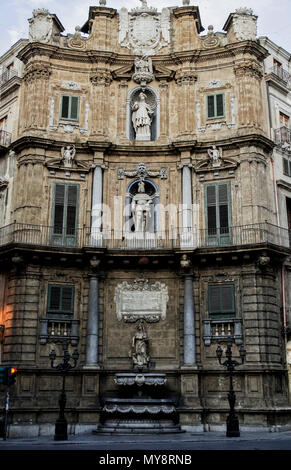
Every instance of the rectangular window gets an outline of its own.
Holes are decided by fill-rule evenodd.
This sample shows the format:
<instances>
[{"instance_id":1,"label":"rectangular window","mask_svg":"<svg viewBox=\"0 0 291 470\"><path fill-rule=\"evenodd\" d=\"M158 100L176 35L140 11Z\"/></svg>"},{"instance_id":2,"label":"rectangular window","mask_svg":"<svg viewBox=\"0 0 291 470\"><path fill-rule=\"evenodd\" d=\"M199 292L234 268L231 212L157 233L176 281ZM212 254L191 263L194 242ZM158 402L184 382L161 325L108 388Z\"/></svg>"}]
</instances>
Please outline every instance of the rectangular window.
<instances>
[{"instance_id":1,"label":"rectangular window","mask_svg":"<svg viewBox=\"0 0 291 470\"><path fill-rule=\"evenodd\" d=\"M224 94L220 94L207 95L207 119L219 118L224 117Z\"/></svg>"},{"instance_id":2,"label":"rectangular window","mask_svg":"<svg viewBox=\"0 0 291 470\"><path fill-rule=\"evenodd\" d=\"M289 127L290 117L282 112L280 112L280 127Z\"/></svg>"},{"instance_id":3,"label":"rectangular window","mask_svg":"<svg viewBox=\"0 0 291 470\"><path fill-rule=\"evenodd\" d=\"M235 316L235 305L234 284L227 284L223 285L208 285L208 309L210 318L229 318Z\"/></svg>"},{"instance_id":4,"label":"rectangular window","mask_svg":"<svg viewBox=\"0 0 291 470\"><path fill-rule=\"evenodd\" d=\"M79 185L75 185L62 183L55 183L54 187L53 204L53 221L52 236L54 244L65 246L71 246L76 244L77 238L77 217L79 201Z\"/></svg>"},{"instance_id":5,"label":"rectangular window","mask_svg":"<svg viewBox=\"0 0 291 470\"><path fill-rule=\"evenodd\" d=\"M0 129L5 130L6 130L7 122L7 115L1 118L0 119Z\"/></svg>"},{"instance_id":6,"label":"rectangular window","mask_svg":"<svg viewBox=\"0 0 291 470\"><path fill-rule=\"evenodd\" d=\"M205 203L206 231L206 235L208 243L216 245L226 244L230 243L231 208L230 207L230 183L217 183L215 184L209 184L205 185Z\"/></svg>"},{"instance_id":7,"label":"rectangular window","mask_svg":"<svg viewBox=\"0 0 291 470\"><path fill-rule=\"evenodd\" d=\"M61 98L61 110L60 115L61 119L77 121L79 120L79 105L80 97L76 96L67 95L63 95Z\"/></svg>"},{"instance_id":8,"label":"rectangular window","mask_svg":"<svg viewBox=\"0 0 291 470\"><path fill-rule=\"evenodd\" d=\"M48 285L48 295L47 314L56 314L69 316L73 316L74 310L74 286L60 285Z\"/></svg>"},{"instance_id":9,"label":"rectangular window","mask_svg":"<svg viewBox=\"0 0 291 470\"><path fill-rule=\"evenodd\" d=\"M283 157L283 174L287 176L291 177L291 160L287 160L289 159Z\"/></svg>"}]
</instances>

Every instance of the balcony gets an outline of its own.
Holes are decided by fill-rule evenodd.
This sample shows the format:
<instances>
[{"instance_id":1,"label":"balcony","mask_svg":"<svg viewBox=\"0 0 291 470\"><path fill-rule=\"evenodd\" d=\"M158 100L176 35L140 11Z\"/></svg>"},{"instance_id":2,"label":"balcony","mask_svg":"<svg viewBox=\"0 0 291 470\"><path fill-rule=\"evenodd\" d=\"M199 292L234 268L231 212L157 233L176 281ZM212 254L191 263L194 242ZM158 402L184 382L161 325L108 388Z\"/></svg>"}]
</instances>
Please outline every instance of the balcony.
<instances>
[{"instance_id":1,"label":"balcony","mask_svg":"<svg viewBox=\"0 0 291 470\"><path fill-rule=\"evenodd\" d=\"M0 146L5 147L9 147L9 146L11 143L11 133L9 133L1 129L0 130Z\"/></svg>"},{"instance_id":2,"label":"balcony","mask_svg":"<svg viewBox=\"0 0 291 470\"><path fill-rule=\"evenodd\" d=\"M0 86L4 85L6 83L11 79L14 77L18 77L18 71L15 69L8 69L10 70L5 70L2 74L0 78Z\"/></svg>"},{"instance_id":3,"label":"balcony","mask_svg":"<svg viewBox=\"0 0 291 470\"><path fill-rule=\"evenodd\" d=\"M233 342L238 345L242 344L243 337L242 334L242 321L239 319L213 319L209 320L206 320L203 322L204 326L204 333L203 338L205 346L209 346L214 343Z\"/></svg>"},{"instance_id":4,"label":"balcony","mask_svg":"<svg viewBox=\"0 0 291 470\"><path fill-rule=\"evenodd\" d=\"M274 130L274 137L276 144L281 146L285 144L291 144L291 131L288 127L284 126Z\"/></svg>"},{"instance_id":5,"label":"balcony","mask_svg":"<svg viewBox=\"0 0 291 470\"><path fill-rule=\"evenodd\" d=\"M40 320L40 344L45 344L51 342L63 344L64 340L66 340L73 346L77 346L79 341L78 329L79 329L79 320L67 319L67 320L55 318L56 319L44 319Z\"/></svg>"},{"instance_id":6,"label":"balcony","mask_svg":"<svg viewBox=\"0 0 291 470\"><path fill-rule=\"evenodd\" d=\"M274 65L271 69L271 73L273 73L279 78L285 82L287 84L290 79L290 75L289 72L284 69L283 68L283 67L276 65Z\"/></svg>"},{"instance_id":7,"label":"balcony","mask_svg":"<svg viewBox=\"0 0 291 470\"><path fill-rule=\"evenodd\" d=\"M117 251L164 250L170 250L208 248L269 244L290 249L291 231L266 222L262 223L213 230L179 229L174 227L169 231L161 231L154 233L146 233L124 232L112 230L105 230L101 232L93 232L88 228L76 229L73 234L55 234L54 227L16 223L0 228L0 246L12 244L39 247L86 248L104 249Z\"/></svg>"}]
</instances>

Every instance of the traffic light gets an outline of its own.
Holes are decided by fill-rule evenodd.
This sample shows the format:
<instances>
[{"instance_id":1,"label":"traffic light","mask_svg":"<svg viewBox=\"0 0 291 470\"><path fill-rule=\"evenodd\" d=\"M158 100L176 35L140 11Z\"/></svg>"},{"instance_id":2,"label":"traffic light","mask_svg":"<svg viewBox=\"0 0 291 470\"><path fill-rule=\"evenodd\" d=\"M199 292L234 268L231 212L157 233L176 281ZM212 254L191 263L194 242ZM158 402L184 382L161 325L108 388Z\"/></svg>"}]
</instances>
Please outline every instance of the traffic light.
<instances>
[{"instance_id":1,"label":"traffic light","mask_svg":"<svg viewBox=\"0 0 291 470\"><path fill-rule=\"evenodd\" d=\"M16 367L7 366L5 367L1 367L0 370L0 384L8 385L9 386L15 383L16 377L18 371Z\"/></svg>"},{"instance_id":2,"label":"traffic light","mask_svg":"<svg viewBox=\"0 0 291 470\"><path fill-rule=\"evenodd\" d=\"M15 383L18 370L14 367L8 367L7 370L7 385L13 385Z\"/></svg>"}]
</instances>

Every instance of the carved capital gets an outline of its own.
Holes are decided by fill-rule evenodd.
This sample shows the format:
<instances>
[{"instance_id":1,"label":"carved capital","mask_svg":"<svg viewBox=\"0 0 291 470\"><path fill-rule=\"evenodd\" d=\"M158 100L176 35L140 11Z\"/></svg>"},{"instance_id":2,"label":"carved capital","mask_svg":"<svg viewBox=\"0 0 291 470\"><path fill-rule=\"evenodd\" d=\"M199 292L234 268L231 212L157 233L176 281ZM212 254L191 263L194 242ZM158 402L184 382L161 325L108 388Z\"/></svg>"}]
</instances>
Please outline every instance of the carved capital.
<instances>
[{"instance_id":1,"label":"carved capital","mask_svg":"<svg viewBox=\"0 0 291 470\"><path fill-rule=\"evenodd\" d=\"M23 76L25 83L29 83L36 80L49 80L50 74L51 74L51 70L47 67L43 66L36 66L26 71L24 78Z\"/></svg>"},{"instance_id":2,"label":"carved capital","mask_svg":"<svg viewBox=\"0 0 291 470\"><path fill-rule=\"evenodd\" d=\"M234 71L235 75L239 78L247 76L250 77L254 77L260 79L262 79L263 75L263 71L262 67L258 64L252 61L245 61L243 62L238 64L234 66Z\"/></svg>"}]
</instances>

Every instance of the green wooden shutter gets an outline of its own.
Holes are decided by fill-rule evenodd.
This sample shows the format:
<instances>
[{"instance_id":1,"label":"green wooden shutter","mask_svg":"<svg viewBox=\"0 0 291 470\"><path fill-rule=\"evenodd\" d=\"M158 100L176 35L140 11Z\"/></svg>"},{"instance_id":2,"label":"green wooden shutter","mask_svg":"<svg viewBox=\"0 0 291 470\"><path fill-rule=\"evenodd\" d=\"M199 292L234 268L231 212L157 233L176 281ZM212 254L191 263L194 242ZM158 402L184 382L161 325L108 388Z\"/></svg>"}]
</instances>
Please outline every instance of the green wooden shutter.
<instances>
[{"instance_id":1,"label":"green wooden shutter","mask_svg":"<svg viewBox=\"0 0 291 470\"><path fill-rule=\"evenodd\" d=\"M207 188L207 227L208 235L216 235L217 224L216 209L216 185L208 185Z\"/></svg>"},{"instance_id":2,"label":"green wooden shutter","mask_svg":"<svg viewBox=\"0 0 291 470\"><path fill-rule=\"evenodd\" d=\"M63 232L64 207L65 201L65 184L56 184L55 187L55 198L54 217L53 230L54 234L62 234Z\"/></svg>"},{"instance_id":3,"label":"green wooden shutter","mask_svg":"<svg viewBox=\"0 0 291 470\"><path fill-rule=\"evenodd\" d=\"M51 311L58 311L60 308L61 291L61 287L57 286L49 286L49 291L48 306L48 310Z\"/></svg>"},{"instance_id":4,"label":"green wooden shutter","mask_svg":"<svg viewBox=\"0 0 291 470\"><path fill-rule=\"evenodd\" d=\"M76 223L77 201L77 186L75 185L70 185L69 187L68 185L67 196L67 202L66 233L68 235L75 235L76 227Z\"/></svg>"},{"instance_id":5,"label":"green wooden shutter","mask_svg":"<svg viewBox=\"0 0 291 470\"><path fill-rule=\"evenodd\" d=\"M69 113L70 97L68 96L62 96L61 107L61 118L64 119L69 119Z\"/></svg>"},{"instance_id":6,"label":"green wooden shutter","mask_svg":"<svg viewBox=\"0 0 291 470\"><path fill-rule=\"evenodd\" d=\"M74 306L74 286L64 286L48 285L48 313L59 314L73 314Z\"/></svg>"},{"instance_id":7,"label":"green wooden shutter","mask_svg":"<svg viewBox=\"0 0 291 470\"><path fill-rule=\"evenodd\" d=\"M54 187L53 210L53 218L52 241L53 244L65 246L74 246L77 241L76 236L78 212L79 196L79 185L75 185L56 183Z\"/></svg>"},{"instance_id":8,"label":"green wooden shutter","mask_svg":"<svg viewBox=\"0 0 291 470\"><path fill-rule=\"evenodd\" d=\"M226 228L228 229L229 225L229 211L228 204L229 206L228 188L228 184L219 184L218 186L218 190L219 212L219 228L223 230Z\"/></svg>"},{"instance_id":9,"label":"green wooden shutter","mask_svg":"<svg viewBox=\"0 0 291 470\"><path fill-rule=\"evenodd\" d=\"M216 117L223 117L224 115L224 95L222 94L217 94L216 97Z\"/></svg>"},{"instance_id":10,"label":"green wooden shutter","mask_svg":"<svg viewBox=\"0 0 291 470\"><path fill-rule=\"evenodd\" d=\"M72 96L71 99L70 115L70 119L74 120L78 120L79 108L79 97Z\"/></svg>"},{"instance_id":11,"label":"green wooden shutter","mask_svg":"<svg viewBox=\"0 0 291 470\"><path fill-rule=\"evenodd\" d=\"M209 316L217 318L227 317L227 318L235 316L235 309L234 284L228 284L226 285L209 285L208 290L208 304Z\"/></svg>"},{"instance_id":12,"label":"green wooden shutter","mask_svg":"<svg viewBox=\"0 0 291 470\"><path fill-rule=\"evenodd\" d=\"M207 98L207 116L208 118L212 118L215 117L215 108L214 95L209 95Z\"/></svg>"},{"instance_id":13,"label":"green wooden shutter","mask_svg":"<svg viewBox=\"0 0 291 470\"><path fill-rule=\"evenodd\" d=\"M68 287L67 286L63 286L62 288L62 292L61 307L62 312L72 312L73 310L73 295L74 289L72 286Z\"/></svg>"},{"instance_id":14,"label":"green wooden shutter","mask_svg":"<svg viewBox=\"0 0 291 470\"><path fill-rule=\"evenodd\" d=\"M230 220L231 216L230 203L230 183L215 183L213 184L207 184L205 193L206 225L207 244L215 245L218 244L229 244L230 240Z\"/></svg>"}]
</instances>

